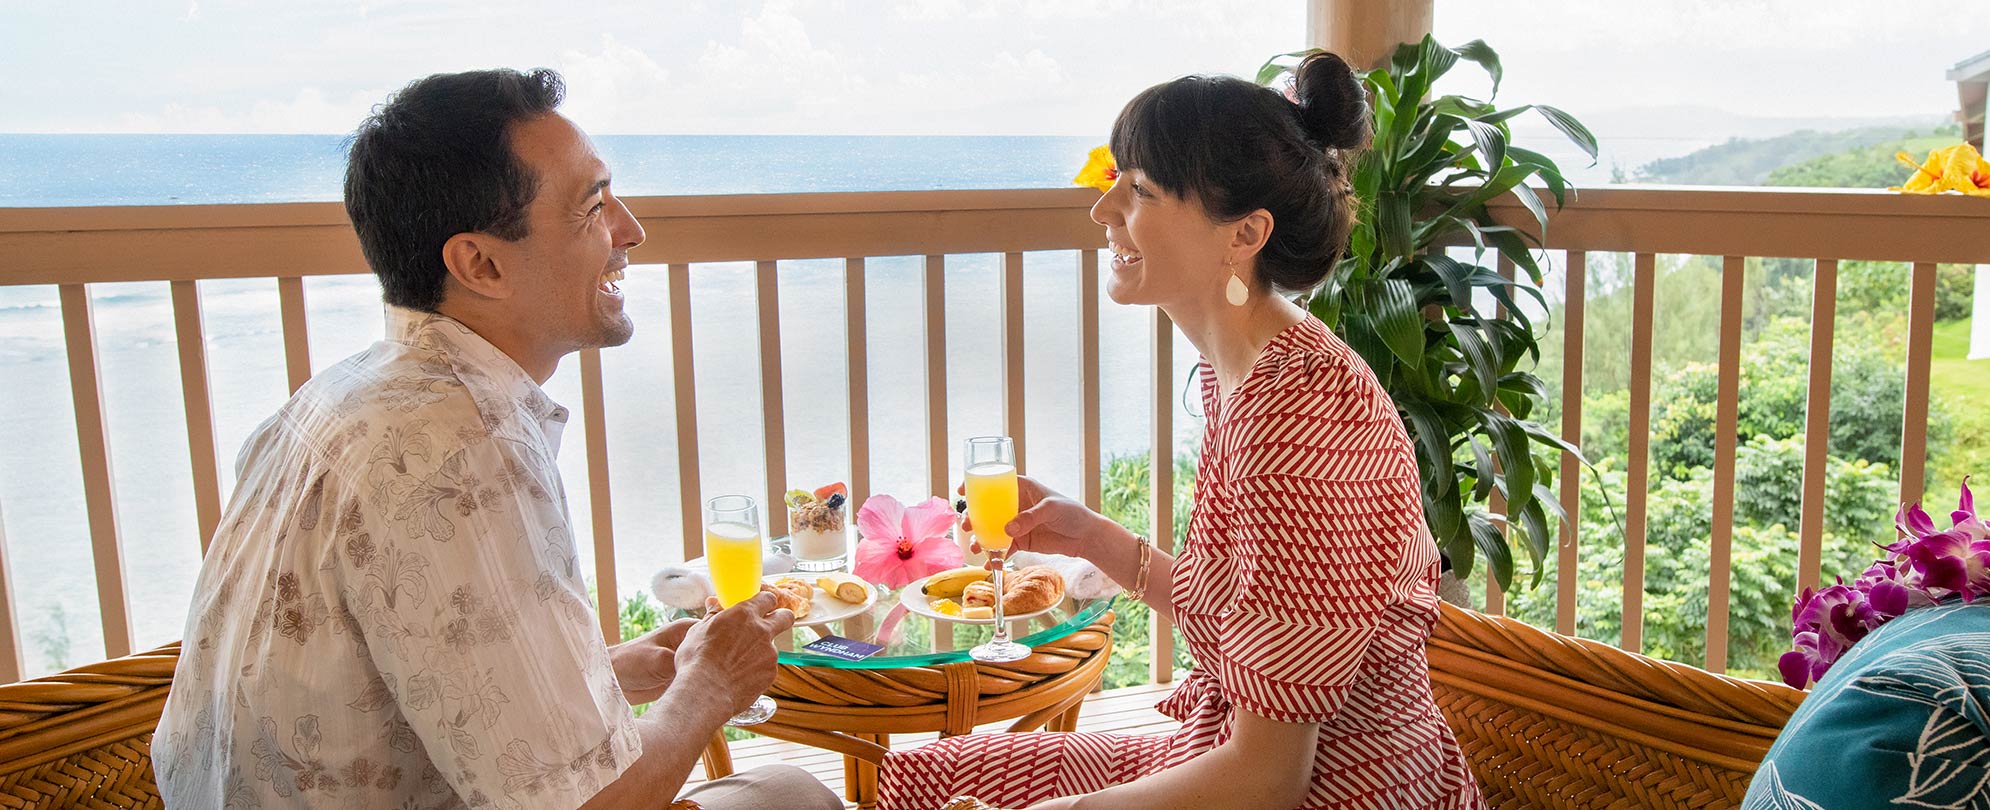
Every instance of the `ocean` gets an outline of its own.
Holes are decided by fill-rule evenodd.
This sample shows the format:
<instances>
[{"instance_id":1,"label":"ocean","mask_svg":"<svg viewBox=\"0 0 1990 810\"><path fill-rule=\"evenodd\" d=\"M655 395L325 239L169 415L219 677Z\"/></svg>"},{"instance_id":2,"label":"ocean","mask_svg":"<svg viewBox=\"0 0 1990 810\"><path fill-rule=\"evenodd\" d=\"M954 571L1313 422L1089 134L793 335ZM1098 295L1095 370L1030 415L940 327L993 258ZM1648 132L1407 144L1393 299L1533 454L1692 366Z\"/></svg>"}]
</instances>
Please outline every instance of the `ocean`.
<instances>
[{"instance_id":1,"label":"ocean","mask_svg":"<svg viewBox=\"0 0 1990 810\"><path fill-rule=\"evenodd\" d=\"M103 651L57 291L50 286L0 287L0 461L0 512L27 677L98 659ZM200 558L168 285L133 282L92 286L129 597L140 649L179 639ZM1065 187L1093 140L1049 137L604 137L596 139L623 195L986 188ZM0 207L336 201L343 169L343 140L335 136L30 136L0 135ZM623 597L645 587L656 569L681 557L666 287L661 267L638 267L622 285L639 331L630 345L603 353L618 584ZM694 265L691 282L703 493L765 492L753 270L751 264ZM783 261L779 267L788 464L783 483L810 487L849 477L841 261ZM908 501L927 496L919 257L890 257L867 263L873 489ZM1027 470L1070 492L1078 487L1077 251L1031 253L1026 257ZM225 498L239 444L288 396L273 280L208 280L200 285ZM950 256L947 279L949 450L957 479L961 439L1001 431L996 255ZM1107 457L1150 450L1148 310L1115 306L1101 294L1103 447ZM313 367L321 370L381 337L378 286L369 275L306 279ZM585 570L593 571L584 426L578 419L569 426L560 461ZM546 388L580 417L577 363L568 361ZM1190 380L1195 351L1177 337L1174 392ZM1201 425L1184 407L1176 414L1178 447L1190 447Z\"/></svg>"}]
</instances>

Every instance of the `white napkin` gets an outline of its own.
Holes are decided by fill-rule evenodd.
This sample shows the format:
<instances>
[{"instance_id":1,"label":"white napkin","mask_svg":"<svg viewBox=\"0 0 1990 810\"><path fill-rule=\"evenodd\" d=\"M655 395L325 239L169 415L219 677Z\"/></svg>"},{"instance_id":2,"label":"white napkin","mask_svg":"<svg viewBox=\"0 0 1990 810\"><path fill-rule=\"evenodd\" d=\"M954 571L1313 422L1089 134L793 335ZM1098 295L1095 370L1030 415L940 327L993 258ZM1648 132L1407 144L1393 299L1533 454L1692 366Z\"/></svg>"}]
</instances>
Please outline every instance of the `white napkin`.
<instances>
[{"instance_id":1,"label":"white napkin","mask_svg":"<svg viewBox=\"0 0 1990 810\"><path fill-rule=\"evenodd\" d=\"M1019 551L1008 556L1016 568L1034 565L1043 565L1056 571L1065 579L1067 596L1080 600L1102 598L1120 592L1122 588L1090 561L1074 557Z\"/></svg>"},{"instance_id":2,"label":"white napkin","mask_svg":"<svg viewBox=\"0 0 1990 810\"><path fill-rule=\"evenodd\" d=\"M678 564L664 566L652 578L650 587L653 595L664 605L688 612L703 612L707 597L715 596L715 590L711 582L708 563L705 558L701 557ZM791 554L776 553L765 556L762 568L765 574L784 574L794 571L795 561Z\"/></svg>"}]
</instances>

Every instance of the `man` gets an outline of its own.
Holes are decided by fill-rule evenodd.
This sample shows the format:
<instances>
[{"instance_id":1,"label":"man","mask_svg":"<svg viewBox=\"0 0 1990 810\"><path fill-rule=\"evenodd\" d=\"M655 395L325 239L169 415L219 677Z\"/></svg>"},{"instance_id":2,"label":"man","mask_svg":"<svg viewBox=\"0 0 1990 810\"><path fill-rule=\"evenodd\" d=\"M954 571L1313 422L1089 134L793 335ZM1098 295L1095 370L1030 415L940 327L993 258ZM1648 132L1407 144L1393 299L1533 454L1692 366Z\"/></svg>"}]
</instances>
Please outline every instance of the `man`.
<instances>
[{"instance_id":1,"label":"man","mask_svg":"<svg viewBox=\"0 0 1990 810\"><path fill-rule=\"evenodd\" d=\"M644 231L612 192L608 170L583 132L555 111L564 90L556 73L498 70L428 77L409 86L363 123L352 144L345 191L347 209L389 305L387 339L315 377L249 438L239 459L237 492L205 559L172 691L153 743L160 790L171 807L533 808L660 807L677 795L704 746L725 720L770 685L776 663L772 639L794 621L765 594L701 622L683 621L612 649L601 642L579 566L555 459L568 413L539 388L571 351L626 343L633 331L616 284ZM842 807L835 795L797 769L749 773L686 794L706 807ZM655 702L639 721L630 705Z\"/></svg>"}]
</instances>

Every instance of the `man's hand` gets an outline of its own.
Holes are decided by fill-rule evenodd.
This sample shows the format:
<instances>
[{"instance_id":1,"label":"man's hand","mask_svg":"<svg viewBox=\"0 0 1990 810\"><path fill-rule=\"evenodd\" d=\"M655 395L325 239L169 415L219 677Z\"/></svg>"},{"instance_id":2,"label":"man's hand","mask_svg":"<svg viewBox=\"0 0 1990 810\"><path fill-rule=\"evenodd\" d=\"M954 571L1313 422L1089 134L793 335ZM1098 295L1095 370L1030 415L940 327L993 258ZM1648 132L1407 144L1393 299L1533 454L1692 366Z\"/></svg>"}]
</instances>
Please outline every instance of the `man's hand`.
<instances>
[{"instance_id":1,"label":"man's hand","mask_svg":"<svg viewBox=\"0 0 1990 810\"><path fill-rule=\"evenodd\" d=\"M681 644L689 630L698 622L694 619L681 619L667 624L637 638L608 648L614 673L629 703L633 706L652 702L662 695L676 675L675 651Z\"/></svg>"},{"instance_id":2,"label":"man's hand","mask_svg":"<svg viewBox=\"0 0 1990 810\"><path fill-rule=\"evenodd\" d=\"M729 715L746 709L772 685L776 670L777 652L772 640L779 634L789 632L795 619L791 611L779 609L773 592L763 592L690 627L675 650L675 687L693 689L706 699L726 706Z\"/></svg>"}]
</instances>

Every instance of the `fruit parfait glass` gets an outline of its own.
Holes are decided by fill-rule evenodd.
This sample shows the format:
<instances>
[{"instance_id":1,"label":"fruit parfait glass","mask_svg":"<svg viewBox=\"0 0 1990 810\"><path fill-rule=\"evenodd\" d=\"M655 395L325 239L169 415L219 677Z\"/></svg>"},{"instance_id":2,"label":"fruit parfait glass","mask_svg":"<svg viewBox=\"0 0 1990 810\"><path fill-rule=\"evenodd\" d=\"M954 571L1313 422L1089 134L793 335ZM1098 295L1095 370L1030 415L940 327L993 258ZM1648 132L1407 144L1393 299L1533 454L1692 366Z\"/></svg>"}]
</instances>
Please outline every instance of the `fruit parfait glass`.
<instances>
[{"instance_id":1,"label":"fruit parfait glass","mask_svg":"<svg viewBox=\"0 0 1990 810\"><path fill-rule=\"evenodd\" d=\"M798 570L808 572L827 572L844 570L848 557L847 485L839 482L811 491L797 489L789 491L785 497L789 513L790 541Z\"/></svg>"}]
</instances>

